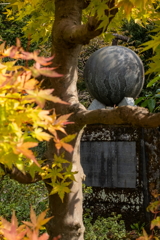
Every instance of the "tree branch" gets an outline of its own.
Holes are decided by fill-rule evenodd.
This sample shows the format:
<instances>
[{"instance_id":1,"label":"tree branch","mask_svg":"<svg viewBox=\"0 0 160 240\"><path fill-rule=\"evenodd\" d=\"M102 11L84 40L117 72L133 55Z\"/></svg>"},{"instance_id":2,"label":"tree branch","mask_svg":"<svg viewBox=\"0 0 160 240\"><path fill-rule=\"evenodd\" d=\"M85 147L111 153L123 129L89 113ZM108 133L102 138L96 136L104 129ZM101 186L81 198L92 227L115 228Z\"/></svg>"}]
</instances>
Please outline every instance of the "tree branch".
<instances>
[{"instance_id":1,"label":"tree branch","mask_svg":"<svg viewBox=\"0 0 160 240\"><path fill-rule=\"evenodd\" d=\"M121 35L114 33L113 34L113 35L116 39L121 40L127 42L129 41L129 37Z\"/></svg>"},{"instance_id":2,"label":"tree branch","mask_svg":"<svg viewBox=\"0 0 160 240\"><path fill-rule=\"evenodd\" d=\"M88 44L91 39L101 34L102 33L102 29L97 29L100 23L96 16L94 16L89 18L87 24L81 25L73 25L67 24L66 29L65 27L64 35L63 35L65 40L71 43L77 44L81 44L83 45Z\"/></svg>"},{"instance_id":3,"label":"tree branch","mask_svg":"<svg viewBox=\"0 0 160 240\"><path fill-rule=\"evenodd\" d=\"M89 17L87 23L82 25L76 25L70 24L65 18L64 23L65 27L64 28L63 36L65 40L71 43L78 44L88 44L90 40L97 36L98 36L103 32L103 28L98 29L102 21L98 19L97 14L94 15L96 16ZM118 9L114 7L115 5L115 0L111 0L107 3L109 10L108 8L105 12L106 16L108 16L109 20L108 19L108 24L106 27L105 31L106 31L109 24L114 17L118 11Z\"/></svg>"},{"instance_id":4,"label":"tree branch","mask_svg":"<svg viewBox=\"0 0 160 240\"><path fill-rule=\"evenodd\" d=\"M94 124L98 123L111 125L130 124L134 126L145 127L159 127L160 125L160 113L149 113L147 109L139 107L123 106L121 107L115 108L111 110L103 109L94 110L90 111L81 111L76 114L75 119L76 124L84 124L82 125L90 124Z\"/></svg>"},{"instance_id":5,"label":"tree branch","mask_svg":"<svg viewBox=\"0 0 160 240\"><path fill-rule=\"evenodd\" d=\"M91 1L92 0L83 0L83 9L86 9L89 5Z\"/></svg>"},{"instance_id":6,"label":"tree branch","mask_svg":"<svg viewBox=\"0 0 160 240\"><path fill-rule=\"evenodd\" d=\"M112 41L112 46L117 45L118 45L118 40L121 40L127 42L129 41L129 37L121 35L114 33L113 32L113 36L115 36L115 37Z\"/></svg>"},{"instance_id":7,"label":"tree branch","mask_svg":"<svg viewBox=\"0 0 160 240\"><path fill-rule=\"evenodd\" d=\"M10 175L10 179L11 178L19 182L19 183L28 184L34 183L39 181L43 179L41 177L38 173L36 174L35 175L34 180L29 173L25 173L25 174L23 173L15 167L14 166L11 170L9 169L5 169L5 173Z\"/></svg>"}]
</instances>

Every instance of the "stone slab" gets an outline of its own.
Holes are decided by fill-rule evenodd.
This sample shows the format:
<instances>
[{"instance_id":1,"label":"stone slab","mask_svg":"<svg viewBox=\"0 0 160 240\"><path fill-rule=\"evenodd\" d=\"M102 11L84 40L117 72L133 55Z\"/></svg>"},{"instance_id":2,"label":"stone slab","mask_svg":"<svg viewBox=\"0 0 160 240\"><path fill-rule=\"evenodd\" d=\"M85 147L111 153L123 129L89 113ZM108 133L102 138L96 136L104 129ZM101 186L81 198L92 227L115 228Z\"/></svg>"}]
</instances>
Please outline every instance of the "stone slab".
<instances>
[{"instance_id":1,"label":"stone slab","mask_svg":"<svg viewBox=\"0 0 160 240\"><path fill-rule=\"evenodd\" d=\"M85 173L86 177L85 184L88 186L96 187L119 188L136 188L136 142L104 142L98 141L100 142L81 142L81 163Z\"/></svg>"}]
</instances>

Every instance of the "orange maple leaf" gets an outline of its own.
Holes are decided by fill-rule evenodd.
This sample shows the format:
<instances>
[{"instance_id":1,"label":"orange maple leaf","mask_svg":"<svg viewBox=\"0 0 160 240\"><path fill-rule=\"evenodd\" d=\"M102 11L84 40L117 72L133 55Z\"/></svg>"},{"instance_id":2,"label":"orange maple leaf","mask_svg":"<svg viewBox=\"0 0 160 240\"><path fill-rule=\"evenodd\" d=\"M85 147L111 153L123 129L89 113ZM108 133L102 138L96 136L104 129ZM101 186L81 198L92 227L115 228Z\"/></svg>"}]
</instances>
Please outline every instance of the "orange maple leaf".
<instances>
[{"instance_id":1,"label":"orange maple leaf","mask_svg":"<svg viewBox=\"0 0 160 240\"><path fill-rule=\"evenodd\" d=\"M63 140L58 140L60 139L56 138L53 140L55 141L55 145L58 151L63 147L65 150L71 153L73 150L73 149L72 145L71 145L67 143L63 142Z\"/></svg>"},{"instance_id":2,"label":"orange maple leaf","mask_svg":"<svg viewBox=\"0 0 160 240\"><path fill-rule=\"evenodd\" d=\"M18 144L16 148L15 153L21 153L25 156L33 161L34 161L37 166L40 166L35 157L32 151L28 149L31 148L35 147L39 144L38 143L32 142L26 142Z\"/></svg>"},{"instance_id":3,"label":"orange maple leaf","mask_svg":"<svg viewBox=\"0 0 160 240\"><path fill-rule=\"evenodd\" d=\"M119 7L117 8L123 7L127 17L131 12L133 7L134 7L133 3L129 0L123 0L119 2L117 7Z\"/></svg>"},{"instance_id":4,"label":"orange maple leaf","mask_svg":"<svg viewBox=\"0 0 160 240\"><path fill-rule=\"evenodd\" d=\"M11 223L6 220L2 217L1 218L2 224L1 231L5 238L9 240L18 240L23 239L26 233L26 230L24 225L23 225L19 227L18 228L18 223L17 219L15 215L15 212L13 212L12 219L11 218Z\"/></svg>"},{"instance_id":5,"label":"orange maple leaf","mask_svg":"<svg viewBox=\"0 0 160 240\"><path fill-rule=\"evenodd\" d=\"M41 227L42 226L46 224L52 217L47 218L45 219L46 214L48 210L48 209L43 212L38 216L36 216L36 214L32 207L31 206L30 215L31 222L23 221L23 223L29 227L30 227L34 230L39 230Z\"/></svg>"}]
</instances>

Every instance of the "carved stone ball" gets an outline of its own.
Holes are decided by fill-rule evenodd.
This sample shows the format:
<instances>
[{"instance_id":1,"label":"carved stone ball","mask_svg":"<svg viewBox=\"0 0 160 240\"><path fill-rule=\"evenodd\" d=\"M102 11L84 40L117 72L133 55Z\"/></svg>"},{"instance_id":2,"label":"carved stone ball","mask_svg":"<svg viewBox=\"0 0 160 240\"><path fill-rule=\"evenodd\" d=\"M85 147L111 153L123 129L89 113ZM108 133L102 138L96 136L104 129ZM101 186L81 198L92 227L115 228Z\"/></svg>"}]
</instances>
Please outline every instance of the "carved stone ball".
<instances>
[{"instance_id":1,"label":"carved stone ball","mask_svg":"<svg viewBox=\"0 0 160 240\"><path fill-rule=\"evenodd\" d=\"M84 78L87 87L90 93L94 98L108 106L112 106L121 102L124 97L129 97L136 98L141 91L144 83L144 70L142 62L136 53L129 49L125 47L119 46L111 46L105 47L100 49L93 53L87 61L84 71Z\"/></svg>"}]
</instances>

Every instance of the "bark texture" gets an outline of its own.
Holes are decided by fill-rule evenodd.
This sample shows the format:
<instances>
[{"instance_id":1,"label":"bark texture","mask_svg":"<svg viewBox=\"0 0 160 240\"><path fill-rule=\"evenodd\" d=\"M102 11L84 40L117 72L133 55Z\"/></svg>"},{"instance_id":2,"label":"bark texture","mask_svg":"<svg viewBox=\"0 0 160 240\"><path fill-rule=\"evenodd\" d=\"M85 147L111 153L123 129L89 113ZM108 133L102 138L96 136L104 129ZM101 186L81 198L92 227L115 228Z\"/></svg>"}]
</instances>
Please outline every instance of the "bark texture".
<instances>
[{"instance_id":1,"label":"bark texture","mask_svg":"<svg viewBox=\"0 0 160 240\"><path fill-rule=\"evenodd\" d=\"M73 0L55 0L55 19L52 32L53 46L52 52L55 56L53 63L53 65L58 67L56 70L64 76L56 79L50 79L44 83L47 88L55 88L54 95L58 96L65 101L69 102L71 106L66 106L49 103L47 107L50 109L55 108L57 114L63 115L74 111L74 115L80 110L85 110L83 106L79 103L76 84L77 82L77 69L78 57L83 43L77 41L73 35L73 30L79 29L81 25L81 21L82 11L85 6L85 1ZM83 240L83 236L84 228L82 218L82 179L84 175L80 163L80 152L79 148L83 125L80 123L78 124L70 125L66 128L67 134L77 133L77 137L72 143L74 150L73 154L65 153L65 158L73 163L73 171L78 171L78 174L75 175L76 181L71 184L71 193L65 195L63 203L57 194L51 195L49 198L49 204L51 215L55 217L49 222L47 229L51 239L60 234L63 240ZM50 141L48 148L48 159L53 162L53 154L56 150L53 143ZM47 185L49 193L51 188ZM61 133L58 137L62 137Z\"/></svg>"},{"instance_id":2,"label":"bark texture","mask_svg":"<svg viewBox=\"0 0 160 240\"><path fill-rule=\"evenodd\" d=\"M115 125L126 124L130 124L133 126L137 126L147 128L156 127L160 126L160 113L151 113L146 109L141 107L123 106L122 107L118 107L113 109L114 110L109 110L101 109L89 111L80 111L76 116L75 122L77 123L79 122L82 124L93 124L98 123L112 125L117 124Z\"/></svg>"}]
</instances>

